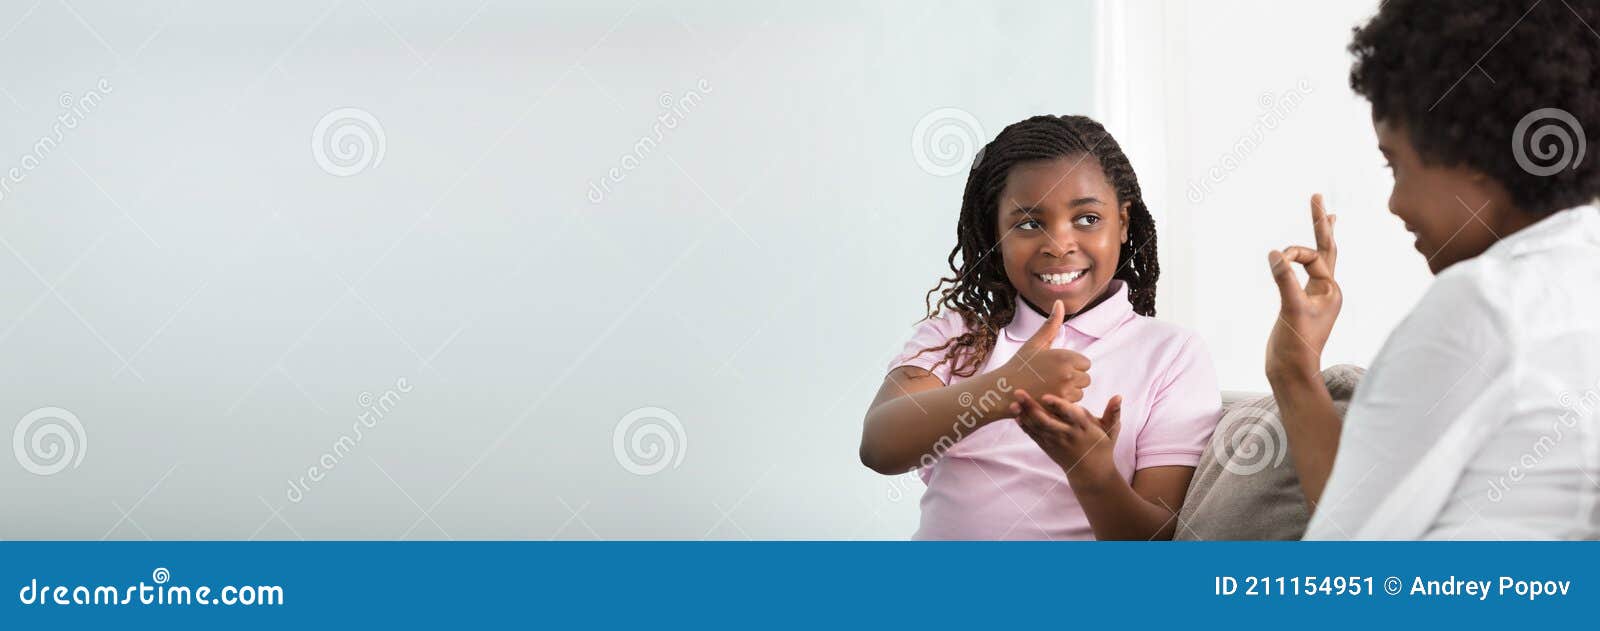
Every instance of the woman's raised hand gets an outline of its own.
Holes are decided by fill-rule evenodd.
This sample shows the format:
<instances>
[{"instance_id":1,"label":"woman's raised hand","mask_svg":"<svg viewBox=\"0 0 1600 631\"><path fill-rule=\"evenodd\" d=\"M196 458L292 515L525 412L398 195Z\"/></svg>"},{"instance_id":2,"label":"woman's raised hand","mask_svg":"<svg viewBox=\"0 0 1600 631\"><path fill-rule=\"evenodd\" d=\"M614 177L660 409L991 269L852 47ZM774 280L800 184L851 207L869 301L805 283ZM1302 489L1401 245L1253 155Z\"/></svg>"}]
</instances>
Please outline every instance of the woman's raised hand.
<instances>
[{"instance_id":1,"label":"woman's raised hand","mask_svg":"<svg viewBox=\"0 0 1600 631\"><path fill-rule=\"evenodd\" d=\"M1269 263L1280 293L1280 313L1267 342L1266 371L1269 379L1288 378L1315 378L1321 369L1320 356L1342 306L1342 293L1334 277L1337 258L1337 248L1334 237L1335 216L1326 213L1321 194L1311 197L1311 213L1317 248L1294 246L1268 253ZM1303 289L1292 269L1296 262L1304 267L1309 277Z\"/></svg>"}]
</instances>

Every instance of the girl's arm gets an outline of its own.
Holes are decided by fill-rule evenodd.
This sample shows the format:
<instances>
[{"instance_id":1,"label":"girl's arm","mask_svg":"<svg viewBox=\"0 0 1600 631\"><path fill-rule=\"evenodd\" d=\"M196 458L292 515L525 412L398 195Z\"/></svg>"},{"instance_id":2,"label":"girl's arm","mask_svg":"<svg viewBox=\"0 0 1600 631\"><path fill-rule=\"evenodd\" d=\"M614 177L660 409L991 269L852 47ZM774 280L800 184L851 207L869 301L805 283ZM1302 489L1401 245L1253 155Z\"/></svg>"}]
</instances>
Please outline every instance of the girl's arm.
<instances>
[{"instance_id":1,"label":"girl's arm","mask_svg":"<svg viewBox=\"0 0 1600 631\"><path fill-rule=\"evenodd\" d=\"M985 424L1013 416L1008 409L1013 402L1006 394L1022 386L1040 392L1051 392L1069 401L1081 400L1083 388L1089 385L1089 359L1073 351L1050 348L1064 320L1064 306L1057 300L1050 317L1004 366L988 373L947 386L927 370L901 365L889 373L866 414L860 450L861 463L877 472L893 476L921 465L924 456L937 458L944 450Z\"/></svg>"},{"instance_id":2,"label":"girl's arm","mask_svg":"<svg viewBox=\"0 0 1600 631\"><path fill-rule=\"evenodd\" d=\"M926 370L910 366L902 366L892 370L885 379L866 416L859 456L864 465L884 475L895 475L917 467L924 455L938 456L936 447L942 443L947 447L984 425L1008 416L1006 409L1011 400L1005 395L1013 386L1000 370L948 386Z\"/></svg>"},{"instance_id":3,"label":"girl's arm","mask_svg":"<svg viewBox=\"0 0 1600 631\"><path fill-rule=\"evenodd\" d=\"M1195 469L1188 466L1156 466L1136 471L1131 484L1123 479L1115 467L1112 457L1113 445L1120 428L1121 397L1113 397L1102 416L1097 418L1079 406L1049 394L1037 399L1020 389L1016 394L1019 404L1018 424L1065 470L1072 489L1084 509L1096 538L1101 540L1122 539L1147 540L1172 538L1177 526L1176 519Z\"/></svg>"},{"instance_id":4,"label":"girl's arm","mask_svg":"<svg viewBox=\"0 0 1600 631\"><path fill-rule=\"evenodd\" d=\"M1171 540L1177 529L1176 515L1181 506L1196 468L1184 466L1158 466L1135 471L1131 485L1117 475L1098 486L1069 479L1087 515L1096 538L1100 540Z\"/></svg>"}]
</instances>

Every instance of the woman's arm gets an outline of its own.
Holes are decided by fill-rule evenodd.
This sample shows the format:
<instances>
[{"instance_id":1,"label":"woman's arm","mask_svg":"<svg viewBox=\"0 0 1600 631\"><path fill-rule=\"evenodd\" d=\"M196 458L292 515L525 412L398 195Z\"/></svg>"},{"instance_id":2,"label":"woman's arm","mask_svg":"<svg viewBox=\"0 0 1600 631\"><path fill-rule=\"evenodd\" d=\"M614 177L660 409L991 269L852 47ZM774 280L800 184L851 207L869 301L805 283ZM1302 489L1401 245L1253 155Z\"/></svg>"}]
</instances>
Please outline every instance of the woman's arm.
<instances>
[{"instance_id":1,"label":"woman's arm","mask_svg":"<svg viewBox=\"0 0 1600 631\"><path fill-rule=\"evenodd\" d=\"M1320 355L1342 306L1342 293L1334 278L1337 250L1333 235L1334 217L1326 213L1320 195L1314 195L1310 201L1317 249L1295 246L1269 253L1269 263L1280 292L1280 314L1267 342L1266 373L1279 406L1290 449L1308 506L1314 511L1330 474L1338 447L1341 422L1321 377ZM1303 289L1292 269L1295 263L1301 264L1310 276Z\"/></svg>"},{"instance_id":2,"label":"woman's arm","mask_svg":"<svg viewBox=\"0 0 1600 631\"><path fill-rule=\"evenodd\" d=\"M1309 374L1268 374L1269 382L1278 405L1297 474L1309 509L1314 513L1333 468L1333 462L1338 450L1342 423L1320 372Z\"/></svg>"}]
</instances>

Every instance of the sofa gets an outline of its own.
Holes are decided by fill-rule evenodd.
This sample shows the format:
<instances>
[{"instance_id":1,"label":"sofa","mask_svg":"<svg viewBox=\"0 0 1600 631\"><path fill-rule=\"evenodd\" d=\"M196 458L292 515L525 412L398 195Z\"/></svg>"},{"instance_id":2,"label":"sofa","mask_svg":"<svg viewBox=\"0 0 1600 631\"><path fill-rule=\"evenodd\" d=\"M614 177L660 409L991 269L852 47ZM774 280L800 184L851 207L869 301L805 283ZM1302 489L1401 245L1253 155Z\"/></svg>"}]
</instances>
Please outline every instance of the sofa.
<instances>
[{"instance_id":1,"label":"sofa","mask_svg":"<svg viewBox=\"0 0 1600 631\"><path fill-rule=\"evenodd\" d=\"M1270 394L1234 392L1223 392L1223 413L1206 452L1202 456L1178 517L1174 540L1297 540L1303 536L1309 517L1275 401ZM1354 365L1337 365L1322 372L1340 416L1344 415L1356 386L1365 371Z\"/></svg>"}]
</instances>

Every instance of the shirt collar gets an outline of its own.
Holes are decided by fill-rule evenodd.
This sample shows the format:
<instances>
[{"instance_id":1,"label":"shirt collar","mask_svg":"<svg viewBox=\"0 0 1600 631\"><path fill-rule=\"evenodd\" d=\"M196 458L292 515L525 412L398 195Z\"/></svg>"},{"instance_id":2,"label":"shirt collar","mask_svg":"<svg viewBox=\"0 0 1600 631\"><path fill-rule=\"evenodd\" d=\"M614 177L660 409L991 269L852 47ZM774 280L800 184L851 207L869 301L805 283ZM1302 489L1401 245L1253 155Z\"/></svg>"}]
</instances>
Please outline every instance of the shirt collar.
<instances>
[{"instance_id":1,"label":"shirt collar","mask_svg":"<svg viewBox=\"0 0 1600 631\"><path fill-rule=\"evenodd\" d=\"M1111 295L1094 307L1067 318L1064 325L1084 334L1097 339L1105 337L1130 317L1134 313L1128 297L1128 289L1125 281L1113 279L1110 286ZM1037 312L1018 295L1015 299L1015 311L1012 320L1005 328L1006 335L1011 341L1022 342L1032 337L1047 320L1049 316Z\"/></svg>"},{"instance_id":2,"label":"shirt collar","mask_svg":"<svg viewBox=\"0 0 1600 631\"><path fill-rule=\"evenodd\" d=\"M1577 241L1596 241L1600 230L1600 210L1593 205L1583 205L1554 213L1496 242L1485 253L1504 253L1511 256L1547 249L1558 243Z\"/></svg>"}]
</instances>

